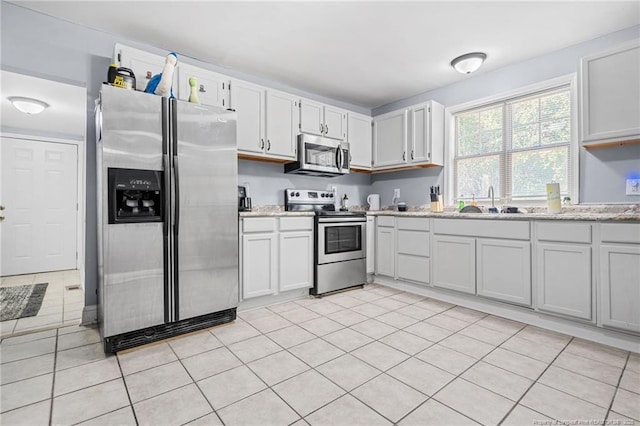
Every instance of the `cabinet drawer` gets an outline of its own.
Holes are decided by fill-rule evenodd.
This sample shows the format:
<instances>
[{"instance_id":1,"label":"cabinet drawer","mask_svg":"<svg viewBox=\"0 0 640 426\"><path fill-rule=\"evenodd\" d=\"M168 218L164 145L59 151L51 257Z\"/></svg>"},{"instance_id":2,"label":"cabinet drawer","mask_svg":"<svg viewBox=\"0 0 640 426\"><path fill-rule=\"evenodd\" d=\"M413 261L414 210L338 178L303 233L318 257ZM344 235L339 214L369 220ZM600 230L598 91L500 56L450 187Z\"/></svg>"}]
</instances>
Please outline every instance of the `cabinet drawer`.
<instances>
[{"instance_id":1,"label":"cabinet drawer","mask_svg":"<svg viewBox=\"0 0 640 426\"><path fill-rule=\"evenodd\" d=\"M482 237L493 238L526 240L530 238L530 228L529 221L511 220L501 220L491 219L487 220L461 219L434 219L434 225L433 232L439 234Z\"/></svg>"},{"instance_id":2,"label":"cabinet drawer","mask_svg":"<svg viewBox=\"0 0 640 426\"><path fill-rule=\"evenodd\" d=\"M536 225L536 230L537 240L544 241L566 242L573 243L583 243L587 244L591 243L592 238L591 233L591 224L585 223L574 223L563 221L555 221L553 222L538 222Z\"/></svg>"},{"instance_id":3,"label":"cabinet drawer","mask_svg":"<svg viewBox=\"0 0 640 426\"><path fill-rule=\"evenodd\" d=\"M276 218L272 217L262 217L258 218L243 218L243 227L242 229L244 233L267 232L274 232L276 228Z\"/></svg>"},{"instance_id":4,"label":"cabinet drawer","mask_svg":"<svg viewBox=\"0 0 640 426\"><path fill-rule=\"evenodd\" d=\"M313 230L313 217L280 217L280 231L302 231L306 230L309 231Z\"/></svg>"},{"instance_id":5,"label":"cabinet drawer","mask_svg":"<svg viewBox=\"0 0 640 426\"><path fill-rule=\"evenodd\" d=\"M427 284L430 282L430 262L429 258L398 254L398 262L397 269L399 278Z\"/></svg>"},{"instance_id":6,"label":"cabinet drawer","mask_svg":"<svg viewBox=\"0 0 640 426\"><path fill-rule=\"evenodd\" d=\"M429 257L430 237L429 232L417 231L397 230L397 252L400 254L408 254L418 256Z\"/></svg>"},{"instance_id":7,"label":"cabinet drawer","mask_svg":"<svg viewBox=\"0 0 640 426\"><path fill-rule=\"evenodd\" d=\"M378 216L377 221L378 226L387 227L394 227L395 223L395 218L392 216Z\"/></svg>"},{"instance_id":8,"label":"cabinet drawer","mask_svg":"<svg viewBox=\"0 0 640 426\"><path fill-rule=\"evenodd\" d=\"M407 230L428 231L429 229L429 218L419 218L397 217L397 229Z\"/></svg>"},{"instance_id":9,"label":"cabinet drawer","mask_svg":"<svg viewBox=\"0 0 640 426\"><path fill-rule=\"evenodd\" d=\"M633 243L640 244L640 224L635 223L629 224L603 223L601 226L601 241L604 242Z\"/></svg>"}]
</instances>

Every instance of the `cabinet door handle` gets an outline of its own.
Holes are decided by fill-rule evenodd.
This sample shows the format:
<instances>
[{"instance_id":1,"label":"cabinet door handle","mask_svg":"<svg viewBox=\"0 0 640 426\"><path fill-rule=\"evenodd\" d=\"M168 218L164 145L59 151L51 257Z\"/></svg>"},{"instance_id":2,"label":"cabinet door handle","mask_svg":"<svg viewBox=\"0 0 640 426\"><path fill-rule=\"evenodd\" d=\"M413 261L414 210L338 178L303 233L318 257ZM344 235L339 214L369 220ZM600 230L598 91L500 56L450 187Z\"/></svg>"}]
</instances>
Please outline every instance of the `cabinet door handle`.
<instances>
[{"instance_id":1,"label":"cabinet door handle","mask_svg":"<svg viewBox=\"0 0 640 426\"><path fill-rule=\"evenodd\" d=\"M325 135L328 134L328 125L325 125Z\"/></svg>"},{"instance_id":2,"label":"cabinet door handle","mask_svg":"<svg viewBox=\"0 0 640 426\"><path fill-rule=\"evenodd\" d=\"M320 133L323 134L324 134L324 127L322 123L320 123Z\"/></svg>"},{"instance_id":3,"label":"cabinet door handle","mask_svg":"<svg viewBox=\"0 0 640 426\"><path fill-rule=\"evenodd\" d=\"M264 143L264 139L260 139L261 143L260 145L260 149L264 149L265 144Z\"/></svg>"},{"instance_id":4,"label":"cabinet door handle","mask_svg":"<svg viewBox=\"0 0 640 426\"><path fill-rule=\"evenodd\" d=\"M403 152L403 158L402 156L403 161L406 161L406 152Z\"/></svg>"},{"instance_id":5,"label":"cabinet door handle","mask_svg":"<svg viewBox=\"0 0 640 426\"><path fill-rule=\"evenodd\" d=\"M269 138L267 141L267 151L269 151L271 147L271 144Z\"/></svg>"},{"instance_id":6,"label":"cabinet door handle","mask_svg":"<svg viewBox=\"0 0 640 426\"><path fill-rule=\"evenodd\" d=\"M411 154L411 160L414 160L414 152L412 149Z\"/></svg>"},{"instance_id":7,"label":"cabinet door handle","mask_svg":"<svg viewBox=\"0 0 640 426\"><path fill-rule=\"evenodd\" d=\"M430 153L431 152L427 153L427 158L430 159L431 155Z\"/></svg>"},{"instance_id":8,"label":"cabinet door handle","mask_svg":"<svg viewBox=\"0 0 640 426\"><path fill-rule=\"evenodd\" d=\"M151 79L152 77L152 73L151 71L147 71L146 74L146 79Z\"/></svg>"},{"instance_id":9,"label":"cabinet door handle","mask_svg":"<svg viewBox=\"0 0 640 426\"><path fill-rule=\"evenodd\" d=\"M206 93L206 90L204 85L200 85L199 90L199 92L204 93Z\"/></svg>"}]
</instances>

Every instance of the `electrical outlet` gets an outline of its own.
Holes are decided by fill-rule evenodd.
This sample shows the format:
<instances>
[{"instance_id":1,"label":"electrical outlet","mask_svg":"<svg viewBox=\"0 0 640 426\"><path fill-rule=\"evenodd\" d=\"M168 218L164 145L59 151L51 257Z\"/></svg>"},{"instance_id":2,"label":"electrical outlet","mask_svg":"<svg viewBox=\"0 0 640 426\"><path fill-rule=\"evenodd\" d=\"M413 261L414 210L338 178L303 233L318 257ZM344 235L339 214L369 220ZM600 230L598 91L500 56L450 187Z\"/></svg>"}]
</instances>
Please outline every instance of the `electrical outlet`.
<instances>
[{"instance_id":1,"label":"electrical outlet","mask_svg":"<svg viewBox=\"0 0 640 426\"><path fill-rule=\"evenodd\" d=\"M626 182L626 195L640 195L640 178L638 179L627 179Z\"/></svg>"},{"instance_id":2,"label":"electrical outlet","mask_svg":"<svg viewBox=\"0 0 640 426\"><path fill-rule=\"evenodd\" d=\"M401 198L400 189L394 189L394 195L393 197L398 199Z\"/></svg>"}]
</instances>

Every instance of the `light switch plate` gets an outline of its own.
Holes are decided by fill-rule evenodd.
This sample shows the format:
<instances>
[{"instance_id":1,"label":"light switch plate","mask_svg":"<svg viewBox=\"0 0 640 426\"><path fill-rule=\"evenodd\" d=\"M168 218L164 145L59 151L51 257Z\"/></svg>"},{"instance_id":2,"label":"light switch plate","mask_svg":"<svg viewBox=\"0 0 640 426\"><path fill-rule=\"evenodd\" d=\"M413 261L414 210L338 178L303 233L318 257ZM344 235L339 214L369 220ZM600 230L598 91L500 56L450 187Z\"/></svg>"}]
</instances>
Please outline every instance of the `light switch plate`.
<instances>
[{"instance_id":1,"label":"light switch plate","mask_svg":"<svg viewBox=\"0 0 640 426\"><path fill-rule=\"evenodd\" d=\"M640 195L640 179L627 179L626 182L626 195Z\"/></svg>"}]
</instances>

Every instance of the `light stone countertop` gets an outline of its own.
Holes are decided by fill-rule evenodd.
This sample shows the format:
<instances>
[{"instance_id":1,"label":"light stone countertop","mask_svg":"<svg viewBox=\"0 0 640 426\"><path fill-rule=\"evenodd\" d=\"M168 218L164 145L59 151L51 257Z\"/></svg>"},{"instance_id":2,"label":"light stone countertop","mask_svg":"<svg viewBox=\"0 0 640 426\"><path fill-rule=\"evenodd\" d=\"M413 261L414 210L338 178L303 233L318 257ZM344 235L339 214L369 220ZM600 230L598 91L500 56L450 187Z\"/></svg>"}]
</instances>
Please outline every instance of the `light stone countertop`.
<instances>
[{"instance_id":1,"label":"light stone countertop","mask_svg":"<svg viewBox=\"0 0 640 426\"><path fill-rule=\"evenodd\" d=\"M640 222L640 205L610 205L589 205L567 206L562 208L562 214L549 214L544 207L530 208L527 213L500 213L496 214L486 213L462 213L449 209L444 212L438 213L429 211L427 207L414 207L405 212L400 212L390 208L374 212L367 212L368 215L377 216L422 217L474 219L509 220L562 220L585 221L609 221Z\"/></svg>"},{"instance_id":2,"label":"light stone countertop","mask_svg":"<svg viewBox=\"0 0 640 426\"><path fill-rule=\"evenodd\" d=\"M546 208L532 208L529 213L516 213L512 214L500 213L496 214L482 213L460 213L450 209L441 213L430 212L426 206L411 207L405 212L400 212L387 207L379 211L367 211L368 216L424 217L460 219L517 220L558 220L591 221L640 222L640 205L636 204L631 205L584 205L563 207L561 214L546 214ZM239 212L239 217L277 217L314 216L314 212L286 212L282 206L257 206L250 212ZM366 211L366 209L360 206L355 206L349 210L356 211Z\"/></svg>"},{"instance_id":3,"label":"light stone countertop","mask_svg":"<svg viewBox=\"0 0 640 426\"><path fill-rule=\"evenodd\" d=\"M251 212L239 212L240 218L249 217L298 217L303 216L311 217L315 216L315 212L291 212L285 211L283 206L271 205L265 206L258 206L253 208Z\"/></svg>"}]
</instances>

